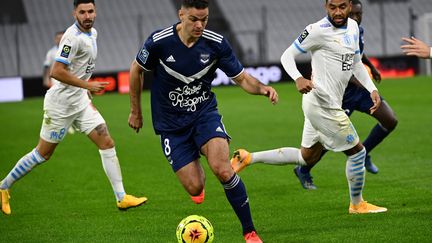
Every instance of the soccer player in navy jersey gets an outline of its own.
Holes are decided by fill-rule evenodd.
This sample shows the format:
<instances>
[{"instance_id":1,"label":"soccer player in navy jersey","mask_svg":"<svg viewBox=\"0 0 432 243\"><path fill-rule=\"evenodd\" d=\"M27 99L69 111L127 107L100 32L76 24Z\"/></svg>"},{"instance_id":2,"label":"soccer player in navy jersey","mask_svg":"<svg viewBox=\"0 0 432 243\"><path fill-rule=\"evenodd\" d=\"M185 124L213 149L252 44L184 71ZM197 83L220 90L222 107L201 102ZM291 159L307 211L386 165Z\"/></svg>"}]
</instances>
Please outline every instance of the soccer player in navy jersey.
<instances>
[{"instance_id":1,"label":"soccer player in navy jersey","mask_svg":"<svg viewBox=\"0 0 432 243\"><path fill-rule=\"evenodd\" d=\"M374 117L379 122L374 127L367 138L364 140L363 144L366 148L367 154L365 161L365 167L367 171L374 174L378 173L378 167L371 162L370 152L388 136L395 128L398 122L394 112L388 103L381 97L382 102L379 108L375 112L371 114L369 109L373 104L368 91L363 87L360 84L356 77L352 76L344 94L342 107L349 116L356 110ZM364 50L364 37L363 39L364 29L360 26L362 19L362 12L363 14L362 3L358 0L353 0L350 14L350 18L354 19L359 24L360 38L359 47L360 45L360 52L362 55L362 61L370 70L373 78L379 83L381 80L381 76L379 72L363 52ZM304 189L316 189L310 174L313 165L299 166L294 167L294 171ZM328 150L323 150L322 157Z\"/></svg>"},{"instance_id":2,"label":"soccer player in navy jersey","mask_svg":"<svg viewBox=\"0 0 432 243\"><path fill-rule=\"evenodd\" d=\"M277 92L273 88L264 85L247 73L234 54L228 42L222 35L206 29L209 14L208 5L208 0L184 0L179 11L180 22L161 30L153 32L148 38L132 63L130 69L130 93L131 111L129 117L129 126L137 132L142 128L141 92L142 82L141 78L143 71L154 70L154 78L151 89L152 122L155 132L159 135L163 152L180 182L191 196L194 203L202 203L204 199L205 175L199 160L201 153L205 156L211 169L220 181L224 189L228 200L242 224L244 239L248 242L262 242L256 233L250 212L249 201L244 184L238 175L232 169L229 162L229 148L228 143L229 137L219 114L215 95L211 90L211 83L215 76L215 72L218 67L248 93L267 96L274 105L278 100Z\"/></svg>"}]
</instances>

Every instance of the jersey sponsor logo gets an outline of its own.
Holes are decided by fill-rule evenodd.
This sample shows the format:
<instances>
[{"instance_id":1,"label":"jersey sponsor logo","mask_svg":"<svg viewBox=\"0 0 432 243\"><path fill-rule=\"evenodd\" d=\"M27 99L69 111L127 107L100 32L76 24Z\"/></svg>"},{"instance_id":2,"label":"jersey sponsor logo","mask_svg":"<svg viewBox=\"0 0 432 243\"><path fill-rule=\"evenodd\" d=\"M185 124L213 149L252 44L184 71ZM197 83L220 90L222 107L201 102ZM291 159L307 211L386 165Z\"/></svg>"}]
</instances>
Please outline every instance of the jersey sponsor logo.
<instances>
[{"instance_id":1,"label":"jersey sponsor logo","mask_svg":"<svg viewBox=\"0 0 432 243\"><path fill-rule=\"evenodd\" d=\"M166 62L176 62L176 61L172 55L170 55L166 60Z\"/></svg>"},{"instance_id":2,"label":"jersey sponsor logo","mask_svg":"<svg viewBox=\"0 0 432 243\"><path fill-rule=\"evenodd\" d=\"M202 54L201 53L200 58L201 63L205 64L209 62L210 58L210 54Z\"/></svg>"},{"instance_id":3,"label":"jersey sponsor logo","mask_svg":"<svg viewBox=\"0 0 432 243\"><path fill-rule=\"evenodd\" d=\"M172 101L171 105L175 107L186 108L187 111L194 112L196 111L196 106L201 103L209 99L210 97L206 90L200 94L202 95L197 95L200 93L202 86L201 82L199 85L190 87L187 85L183 86L183 88L179 87L169 93L169 99Z\"/></svg>"},{"instance_id":4,"label":"jersey sponsor logo","mask_svg":"<svg viewBox=\"0 0 432 243\"><path fill-rule=\"evenodd\" d=\"M60 56L66 58L68 58L71 50L71 46L68 45L64 45L61 52Z\"/></svg>"},{"instance_id":5,"label":"jersey sponsor logo","mask_svg":"<svg viewBox=\"0 0 432 243\"><path fill-rule=\"evenodd\" d=\"M352 67L354 60L354 55L356 54L348 53L346 54L341 55L342 69L342 71L350 71Z\"/></svg>"},{"instance_id":6,"label":"jersey sponsor logo","mask_svg":"<svg viewBox=\"0 0 432 243\"><path fill-rule=\"evenodd\" d=\"M144 48L139 52L138 57L138 59L144 64L145 64L148 58L149 54L149 52L145 49Z\"/></svg>"},{"instance_id":7,"label":"jersey sponsor logo","mask_svg":"<svg viewBox=\"0 0 432 243\"><path fill-rule=\"evenodd\" d=\"M298 38L299 43L302 43L306 38L309 34L309 32L305 29L302 33Z\"/></svg>"}]
</instances>

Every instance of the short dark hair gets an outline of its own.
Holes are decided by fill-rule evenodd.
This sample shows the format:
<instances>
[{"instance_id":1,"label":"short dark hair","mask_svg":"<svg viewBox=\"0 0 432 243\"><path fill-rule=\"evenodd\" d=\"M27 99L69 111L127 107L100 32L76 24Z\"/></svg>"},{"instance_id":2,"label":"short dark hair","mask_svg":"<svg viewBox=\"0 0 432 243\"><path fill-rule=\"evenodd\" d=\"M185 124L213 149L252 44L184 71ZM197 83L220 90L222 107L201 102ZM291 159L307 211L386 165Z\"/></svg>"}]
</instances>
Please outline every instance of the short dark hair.
<instances>
[{"instance_id":1,"label":"short dark hair","mask_svg":"<svg viewBox=\"0 0 432 243\"><path fill-rule=\"evenodd\" d=\"M362 5L361 1L359 0L351 0L352 4L352 5L356 5L357 4Z\"/></svg>"},{"instance_id":2,"label":"short dark hair","mask_svg":"<svg viewBox=\"0 0 432 243\"><path fill-rule=\"evenodd\" d=\"M208 8L209 3L208 0L183 0L182 7L189 8L203 9Z\"/></svg>"},{"instance_id":3,"label":"short dark hair","mask_svg":"<svg viewBox=\"0 0 432 243\"><path fill-rule=\"evenodd\" d=\"M74 0L73 4L74 6L75 9L79 4L85 4L90 3L95 4L95 0Z\"/></svg>"},{"instance_id":4,"label":"short dark hair","mask_svg":"<svg viewBox=\"0 0 432 243\"><path fill-rule=\"evenodd\" d=\"M348 1L353 3L351 4L354 4L354 0L350 0ZM324 1L326 2L327 5L328 0ZM360 4L361 4L361 3L360 2Z\"/></svg>"}]
</instances>

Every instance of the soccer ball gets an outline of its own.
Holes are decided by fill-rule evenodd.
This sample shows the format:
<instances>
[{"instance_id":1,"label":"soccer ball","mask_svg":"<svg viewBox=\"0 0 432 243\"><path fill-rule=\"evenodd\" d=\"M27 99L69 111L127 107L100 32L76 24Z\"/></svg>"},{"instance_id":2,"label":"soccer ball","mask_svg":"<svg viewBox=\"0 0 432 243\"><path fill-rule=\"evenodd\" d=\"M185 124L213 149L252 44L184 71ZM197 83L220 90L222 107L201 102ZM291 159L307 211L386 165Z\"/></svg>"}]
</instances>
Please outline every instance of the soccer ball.
<instances>
[{"instance_id":1,"label":"soccer ball","mask_svg":"<svg viewBox=\"0 0 432 243\"><path fill-rule=\"evenodd\" d=\"M190 215L182 220L177 227L176 232L177 239L179 243L209 243L213 242L214 236L214 231L213 227L209 221L205 217L197 215Z\"/></svg>"}]
</instances>

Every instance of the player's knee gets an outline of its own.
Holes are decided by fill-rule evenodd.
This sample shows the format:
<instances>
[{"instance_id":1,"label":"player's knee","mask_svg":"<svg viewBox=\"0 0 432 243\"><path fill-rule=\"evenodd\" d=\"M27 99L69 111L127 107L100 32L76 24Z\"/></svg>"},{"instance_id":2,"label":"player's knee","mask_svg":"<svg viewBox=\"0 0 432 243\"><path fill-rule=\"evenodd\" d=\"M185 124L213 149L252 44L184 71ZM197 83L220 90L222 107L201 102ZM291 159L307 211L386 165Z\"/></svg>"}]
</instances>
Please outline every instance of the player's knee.
<instances>
[{"instance_id":1,"label":"player's knee","mask_svg":"<svg viewBox=\"0 0 432 243\"><path fill-rule=\"evenodd\" d=\"M113 148L115 145L114 140L109 136L107 136L99 145L99 149L103 149L101 150Z\"/></svg>"}]
</instances>

